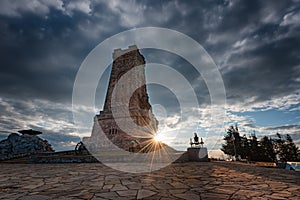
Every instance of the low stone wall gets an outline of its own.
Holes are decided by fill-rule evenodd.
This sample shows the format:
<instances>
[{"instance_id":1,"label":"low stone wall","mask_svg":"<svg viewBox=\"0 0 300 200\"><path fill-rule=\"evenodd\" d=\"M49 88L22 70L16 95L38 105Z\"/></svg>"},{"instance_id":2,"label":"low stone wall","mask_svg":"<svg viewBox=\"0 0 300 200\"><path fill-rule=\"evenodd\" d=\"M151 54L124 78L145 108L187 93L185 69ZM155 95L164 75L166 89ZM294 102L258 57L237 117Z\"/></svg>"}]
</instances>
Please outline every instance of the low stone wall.
<instances>
[{"instance_id":1,"label":"low stone wall","mask_svg":"<svg viewBox=\"0 0 300 200\"><path fill-rule=\"evenodd\" d=\"M88 163L99 162L98 160L91 155L87 153L78 155L75 154L75 151L63 151L65 152L49 153L44 153L34 154L29 156L29 163Z\"/></svg>"}]
</instances>

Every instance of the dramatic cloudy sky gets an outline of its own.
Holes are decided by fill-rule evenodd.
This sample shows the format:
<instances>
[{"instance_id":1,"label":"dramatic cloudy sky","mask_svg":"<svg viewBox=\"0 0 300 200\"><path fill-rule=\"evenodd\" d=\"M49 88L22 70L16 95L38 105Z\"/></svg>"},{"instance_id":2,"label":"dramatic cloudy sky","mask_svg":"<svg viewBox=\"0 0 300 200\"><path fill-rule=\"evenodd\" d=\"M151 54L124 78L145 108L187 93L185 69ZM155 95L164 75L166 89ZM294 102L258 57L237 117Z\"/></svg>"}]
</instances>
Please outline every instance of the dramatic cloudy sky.
<instances>
[{"instance_id":1,"label":"dramatic cloudy sky","mask_svg":"<svg viewBox=\"0 0 300 200\"><path fill-rule=\"evenodd\" d=\"M72 93L74 81L78 70L84 59L93 48L108 37L129 29L149 26L168 28L181 32L191 37L204 47L216 63L222 75L226 91L227 101L224 129L229 125L237 123L242 133L248 135L254 131L259 135L273 135L277 132L284 134L289 133L300 147L300 4L300 0L270 1L232 1L228 0L206 1L130 1L113 0L107 1L85 0L81 1L53 0L1 0L0 5L0 51L1 55L0 82L0 137L5 138L10 132L30 128L43 131L42 137L48 140L56 150L73 149L75 144L80 141L80 137L86 135L77 131L72 117ZM191 112L192 123L188 118L181 121L201 135L209 125L203 117L210 104L209 93L203 80L186 61L171 53L147 50L143 51L147 62L157 62L171 66L183 74L191 83L197 94L202 118L198 118ZM171 124L178 122L178 103L167 88L152 85L148 87L152 104L161 104L155 107L157 114L162 111L161 124ZM98 87L97 110L102 109L101 91L103 92L107 84L107 77L102 77ZM185 135L173 145L182 149L188 146L189 137ZM207 144L215 144L218 139L214 134L210 137L205 134ZM215 148L219 148L221 143L219 141ZM199 124L195 126L194 122L199 120ZM164 104L166 109L160 109Z\"/></svg>"}]
</instances>

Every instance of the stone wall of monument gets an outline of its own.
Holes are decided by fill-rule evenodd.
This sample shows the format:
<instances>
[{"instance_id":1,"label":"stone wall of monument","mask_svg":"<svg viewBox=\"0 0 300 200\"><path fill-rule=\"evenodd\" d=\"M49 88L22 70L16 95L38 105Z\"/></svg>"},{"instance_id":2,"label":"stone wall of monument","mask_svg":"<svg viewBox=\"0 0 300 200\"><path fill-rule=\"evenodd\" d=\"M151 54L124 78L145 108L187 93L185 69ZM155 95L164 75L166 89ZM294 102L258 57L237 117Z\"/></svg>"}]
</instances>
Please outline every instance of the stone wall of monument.
<instances>
[{"instance_id":1,"label":"stone wall of monument","mask_svg":"<svg viewBox=\"0 0 300 200\"><path fill-rule=\"evenodd\" d=\"M152 112L152 110L147 92L145 73L145 60L143 56L135 45L134 45L125 50L117 49L113 52L113 63L110 76L109 85L107 90L105 102L103 110L97 116L99 124L108 139L121 148L127 150L133 141L141 142L145 141L147 137L151 138L153 133L157 132L158 126L158 122ZM123 128L118 125L117 121L126 126L129 122L131 119L137 126ZM123 76L129 79L123 84L116 88L116 84L120 81ZM112 110L117 110L118 114L113 116ZM92 137L96 137L95 133L93 130ZM128 112L130 116L126 115L126 108ZM142 86L136 89L137 85ZM114 91L117 95L113 96ZM128 102L124 99L128 98ZM142 135L142 138L137 136ZM148 134L148 136L144 136Z\"/></svg>"}]
</instances>

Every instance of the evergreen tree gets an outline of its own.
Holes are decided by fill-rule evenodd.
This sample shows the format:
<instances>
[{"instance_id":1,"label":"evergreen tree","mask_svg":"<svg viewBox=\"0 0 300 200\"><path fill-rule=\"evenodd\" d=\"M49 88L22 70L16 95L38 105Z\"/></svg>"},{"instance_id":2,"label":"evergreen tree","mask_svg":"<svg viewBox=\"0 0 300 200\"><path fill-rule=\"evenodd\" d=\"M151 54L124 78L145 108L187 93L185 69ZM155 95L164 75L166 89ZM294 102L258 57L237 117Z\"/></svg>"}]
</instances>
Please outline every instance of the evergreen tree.
<instances>
[{"instance_id":1,"label":"evergreen tree","mask_svg":"<svg viewBox=\"0 0 300 200\"><path fill-rule=\"evenodd\" d=\"M260 141L260 153L259 153L261 157L261 161L268 162L274 162L276 158L276 155L273 146L272 140L270 137L270 139L266 136L264 136Z\"/></svg>"},{"instance_id":2,"label":"evergreen tree","mask_svg":"<svg viewBox=\"0 0 300 200\"><path fill-rule=\"evenodd\" d=\"M286 140L283 146L283 150L284 154L283 155L286 161L297 161L297 153L298 149L292 139L290 135L288 133L286 136Z\"/></svg>"},{"instance_id":3,"label":"evergreen tree","mask_svg":"<svg viewBox=\"0 0 300 200\"><path fill-rule=\"evenodd\" d=\"M225 144L223 144L221 149L225 154L229 155L234 156L237 158L238 155L241 155L240 140L240 136L238 131L238 127L236 126L237 127L230 126L227 130L227 134L224 136Z\"/></svg>"},{"instance_id":4,"label":"evergreen tree","mask_svg":"<svg viewBox=\"0 0 300 200\"><path fill-rule=\"evenodd\" d=\"M260 160L259 151L259 145L255 132L252 134L251 134L249 142L250 144L249 159L253 161L258 161Z\"/></svg>"},{"instance_id":5,"label":"evergreen tree","mask_svg":"<svg viewBox=\"0 0 300 200\"><path fill-rule=\"evenodd\" d=\"M249 160L249 155L250 149L249 140L244 133L243 137L240 138L241 142L240 140L241 146L241 157L242 159L246 159Z\"/></svg>"},{"instance_id":6,"label":"evergreen tree","mask_svg":"<svg viewBox=\"0 0 300 200\"><path fill-rule=\"evenodd\" d=\"M282 151L282 147L284 143L284 141L282 137L279 133L276 133L277 138L274 139L273 142L274 140L274 145L273 147L275 152L276 158L276 160L281 160L284 159L280 156L284 154L280 151Z\"/></svg>"},{"instance_id":7,"label":"evergreen tree","mask_svg":"<svg viewBox=\"0 0 300 200\"><path fill-rule=\"evenodd\" d=\"M286 135L286 139L284 139L278 132L277 135L278 139L275 139L275 151L278 156L279 160L284 162L289 161L296 161L297 159L297 155L298 149L289 134Z\"/></svg>"},{"instance_id":8,"label":"evergreen tree","mask_svg":"<svg viewBox=\"0 0 300 200\"><path fill-rule=\"evenodd\" d=\"M265 135L259 142L255 134L255 132L251 135L249 140L246 136L240 137L238 127L230 126L227 130L227 134L224 136L225 144L223 144L221 150L226 154L231 156L235 156L236 159L240 158L255 161L273 162L279 160L284 162L289 161L297 161L300 151L293 141L290 135L288 133L285 137L277 133L277 138L273 139L269 138Z\"/></svg>"}]
</instances>

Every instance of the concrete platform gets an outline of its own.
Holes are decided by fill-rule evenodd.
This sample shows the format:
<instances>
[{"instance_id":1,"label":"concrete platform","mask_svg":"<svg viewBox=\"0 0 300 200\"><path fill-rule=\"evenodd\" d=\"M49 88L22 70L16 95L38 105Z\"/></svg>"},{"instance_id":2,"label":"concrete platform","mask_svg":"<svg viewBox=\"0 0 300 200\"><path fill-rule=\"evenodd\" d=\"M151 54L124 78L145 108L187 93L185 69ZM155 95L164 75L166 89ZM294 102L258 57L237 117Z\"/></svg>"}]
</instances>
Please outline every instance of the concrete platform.
<instances>
[{"instance_id":1,"label":"concrete platform","mask_svg":"<svg viewBox=\"0 0 300 200\"><path fill-rule=\"evenodd\" d=\"M216 199L300 199L300 173L283 169L269 168L254 166L247 164L232 162L213 162L197 162L175 163L168 166L160 170L149 173L138 174L134 174L117 171L107 167L100 163L83 163L53 164L16 164L0 163L1 172L0 177L0 199L17 199L21 200L30 199L91 199L95 200L104 199Z\"/></svg>"},{"instance_id":2,"label":"concrete platform","mask_svg":"<svg viewBox=\"0 0 300 200\"><path fill-rule=\"evenodd\" d=\"M189 161L196 162L207 162L208 160L208 153L207 148L201 147L203 148L197 147L191 147L187 149L187 153L188 155Z\"/></svg>"}]
</instances>

